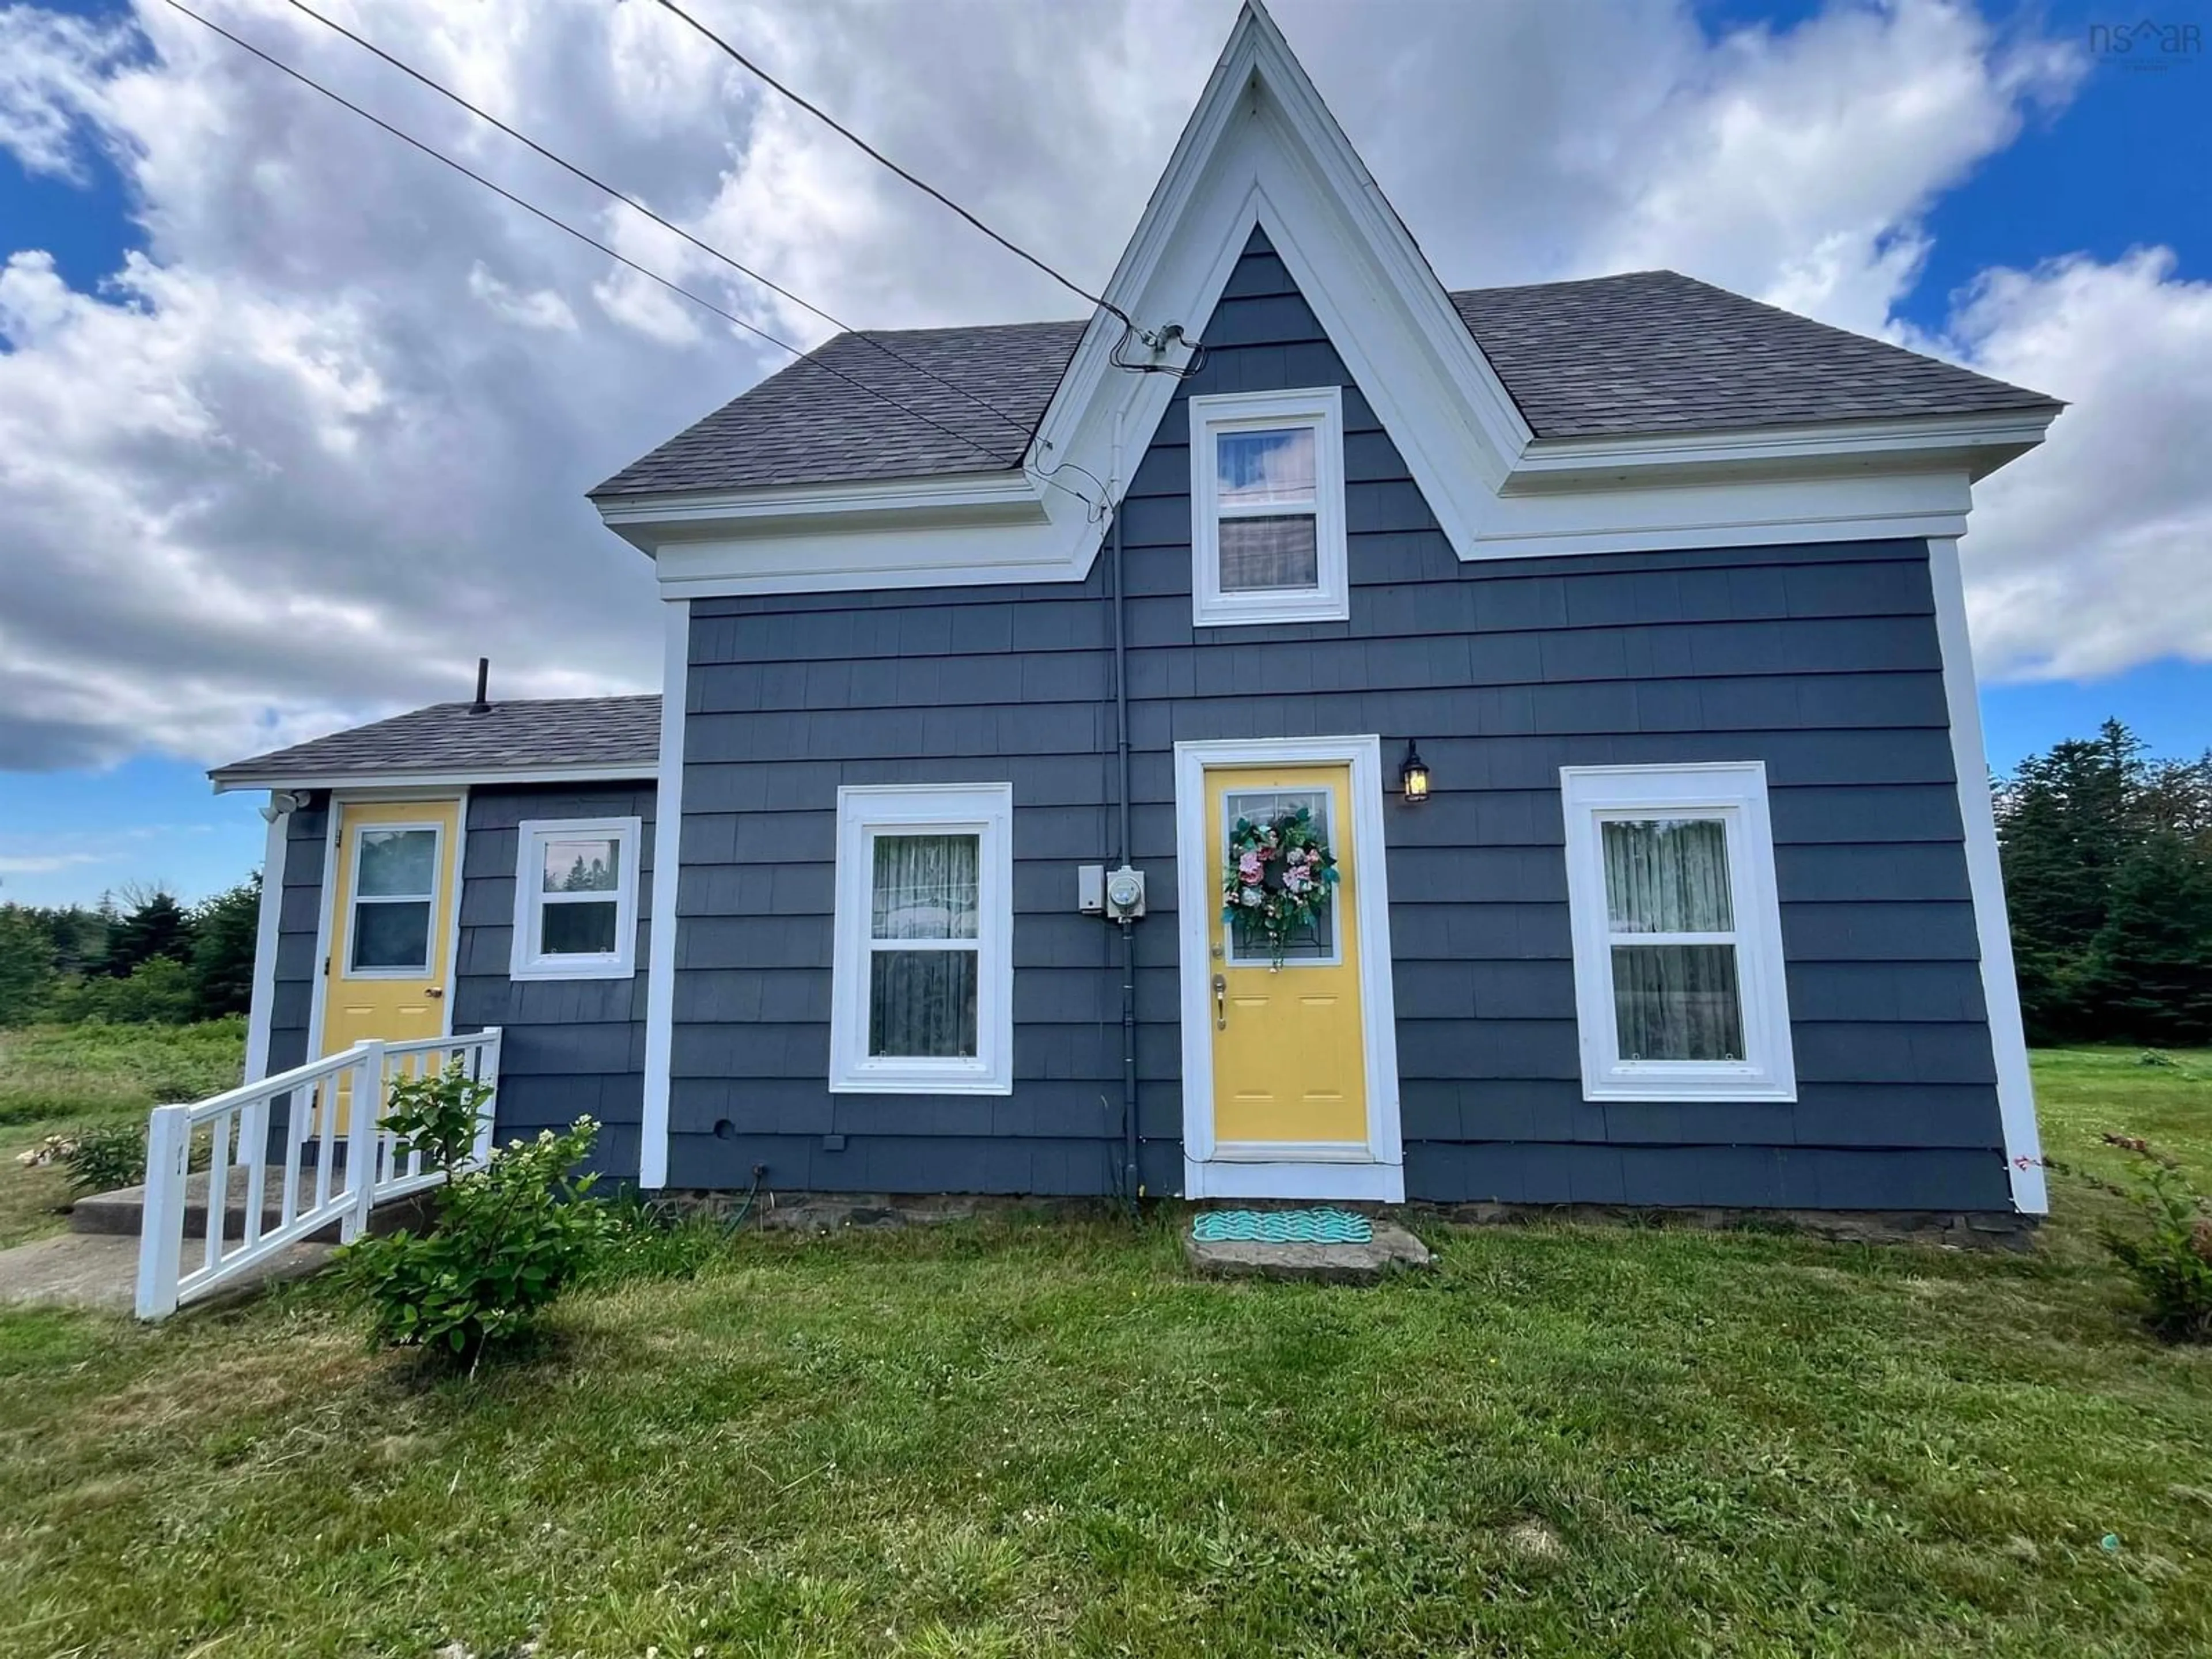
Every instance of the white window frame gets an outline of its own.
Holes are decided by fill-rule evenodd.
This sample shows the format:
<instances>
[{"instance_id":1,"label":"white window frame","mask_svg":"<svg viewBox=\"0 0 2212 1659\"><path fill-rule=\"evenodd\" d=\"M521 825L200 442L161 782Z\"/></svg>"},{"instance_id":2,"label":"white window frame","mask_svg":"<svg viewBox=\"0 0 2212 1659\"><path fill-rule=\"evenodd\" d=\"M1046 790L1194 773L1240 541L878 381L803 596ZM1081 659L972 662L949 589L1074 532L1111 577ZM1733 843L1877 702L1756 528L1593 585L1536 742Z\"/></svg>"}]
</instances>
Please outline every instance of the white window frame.
<instances>
[{"instance_id":1,"label":"white window frame","mask_svg":"<svg viewBox=\"0 0 2212 1659\"><path fill-rule=\"evenodd\" d=\"M1012 1092L1012 793L1011 782L948 785L850 785L838 789L830 1085L831 1092L945 1095L1005 1095ZM879 832L909 833L918 830L978 836L977 1018L976 1053L973 1057L874 1057L868 1054L873 842Z\"/></svg>"},{"instance_id":2,"label":"white window frame","mask_svg":"<svg viewBox=\"0 0 2212 1659\"><path fill-rule=\"evenodd\" d=\"M339 976L354 981L417 980L430 974L436 962L436 929L440 916L440 902L447 878L445 824L434 820L423 822L365 822L359 824L353 838L347 892L346 939ZM428 895L362 895L360 890L361 862L367 839L373 833L428 831L433 835L433 880ZM428 914L424 945L425 960L419 965L358 967L353 964L359 941L358 915L362 905L428 902Z\"/></svg>"},{"instance_id":3,"label":"white window frame","mask_svg":"<svg viewBox=\"0 0 2212 1659\"><path fill-rule=\"evenodd\" d=\"M1583 1093L1585 1099L1668 1101L1738 1100L1795 1101L1796 1089L1764 763L1743 762L1664 766L1564 767L1560 772ZM1656 817L1710 818L1725 825L1745 1056L1741 1061L1623 1060L1619 1050L1601 824L1608 819L1647 819Z\"/></svg>"},{"instance_id":4,"label":"white window frame","mask_svg":"<svg viewBox=\"0 0 2212 1659\"><path fill-rule=\"evenodd\" d=\"M523 820L519 825L510 978L516 981L618 980L635 977L642 819L634 816L592 818ZM544 846L550 841L610 836L617 842L618 884L616 890L570 896L542 893ZM541 949L543 909L547 902L604 902L611 899L616 903L616 948L611 953L545 953Z\"/></svg>"},{"instance_id":5,"label":"white window frame","mask_svg":"<svg viewBox=\"0 0 2212 1659\"><path fill-rule=\"evenodd\" d=\"M1349 605L1341 388L1330 386L1291 391L1194 396L1189 398L1194 623L1201 627L1349 619ZM1221 588L1218 526L1222 516L1280 516L1282 504L1223 507L1218 499L1218 437L1226 432L1309 427L1315 434L1317 584L1313 589L1224 592Z\"/></svg>"}]
</instances>

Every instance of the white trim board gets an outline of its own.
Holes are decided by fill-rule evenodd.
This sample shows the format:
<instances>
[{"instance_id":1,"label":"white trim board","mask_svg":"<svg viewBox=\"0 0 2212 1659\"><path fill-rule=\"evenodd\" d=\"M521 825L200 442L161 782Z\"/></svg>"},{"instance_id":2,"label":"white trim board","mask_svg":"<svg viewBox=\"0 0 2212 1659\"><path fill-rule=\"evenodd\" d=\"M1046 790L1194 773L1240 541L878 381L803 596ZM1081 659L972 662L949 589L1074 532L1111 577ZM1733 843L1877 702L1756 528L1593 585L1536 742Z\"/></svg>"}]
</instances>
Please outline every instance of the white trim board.
<instances>
[{"instance_id":1,"label":"white trim board","mask_svg":"<svg viewBox=\"0 0 2212 1659\"><path fill-rule=\"evenodd\" d=\"M1978 939L1989 1034L1991 1041L2008 1176L2014 1209L2023 1214L2046 1215L2049 1206L2005 898L1957 542L1952 538L1930 539L1929 557L1966 860Z\"/></svg>"},{"instance_id":2,"label":"white trim board","mask_svg":"<svg viewBox=\"0 0 2212 1659\"><path fill-rule=\"evenodd\" d=\"M1260 738L1184 741L1175 744L1180 1037L1182 1054L1184 1198L1267 1197L1403 1201L1404 1184L1380 737L1365 735L1305 738ZM1347 764L1358 881L1354 884L1367 1084L1368 1135L1364 1161L1348 1161L1341 1148L1316 1149L1314 1162L1266 1161L1242 1144L1218 1158L1212 1124L1212 1022L1210 1009L1209 923L1219 902L1213 884L1219 861L1205 832L1208 769L1272 763L1285 765Z\"/></svg>"},{"instance_id":3,"label":"white trim board","mask_svg":"<svg viewBox=\"0 0 2212 1659\"><path fill-rule=\"evenodd\" d=\"M1723 1099L1790 1103L1797 1098L1775 861L1764 763L1749 761L1561 767L1560 780L1583 1094L1587 1101L1695 1102ZM1729 945L1733 949L1743 1053L1741 1060L1697 1061L1622 1059L1619 1052L1614 957L1617 947L1630 938L1613 930L1601 842L1602 823L1655 817L1698 817L1723 825L1733 927L1719 933L1642 935L1651 944Z\"/></svg>"},{"instance_id":4,"label":"white trim board","mask_svg":"<svg viewBox=\"0 0 2212 1659\"><path fill-rule=\"evenodd\" d=\"M829 1091L836 1094L1007 1096L1014 1088L1013 953L1013 792L1011 781L845 785L837 791ZM868 1054L872 958L884 942L872 935L874 841L879 833L939 830L951 835L974 834L978 841L978 915L973 949L976 969L976 1052L967 1058L875 1057ZM890 948L918 951L971 948L964 939L901 940Z\"/></svg>"},{"instance_id":5,"label":"white trim board","mask_svg":"<svg viewBox=\"0 0 2212 1659\"><path fill-rule=\"evenodd\" d=\"M267 824L249 1010L244 1082L251 1084L268 1075L277 952L279 948L285 868L289 854L289 811L276 813Z\"/></svg>"},{"instance_id":6,"label":"white trim board","mask_svg":"<svg viewBox=\"0 0 2212 1659\"><path fill-rule=\"evenodd\" d=\"M544 818L524 820L518 823L514 895L508 976L512 982L629 980L635 976L642 819L632 815L569 819ZM615 888L565 897L543 890L540 843L560 838L612 839L617 846L617 884ZM615 947L611 952L587 955L545 955L532 946L542 943L544 913L548 904L611 902L615 908Z\"/></svg>"},{"instance_id":7,"label":"white trim board","mask_svg":"<svg viewBox=\"0 0 2212 1659\"><path fill-rule=\"evenodd\" d=\"M425 789L443 790L500 784L653 781L656 769L649 763L430 770L403 772L383 769L357 773L270 774L216 781L213 792L219 793L251 789L298 791L342 791L360 799L374 799L379 793L399 799Z\"/></svg>"},{"instance_id":8,"label":"white trim board","mask_svg":"<svg viewBox=\"0 0 2212 1659\"><path fill-rule=\"evenodd\" d=\"M688 601L671 599L665 604L662 709L653 843L655 863L651 902L638 1183L642 1189L661 1188L668 1183L673 1004L678 954L678 900L680 880L685 721L688 699L690 606Z\"/></svg>"}]
</instances>

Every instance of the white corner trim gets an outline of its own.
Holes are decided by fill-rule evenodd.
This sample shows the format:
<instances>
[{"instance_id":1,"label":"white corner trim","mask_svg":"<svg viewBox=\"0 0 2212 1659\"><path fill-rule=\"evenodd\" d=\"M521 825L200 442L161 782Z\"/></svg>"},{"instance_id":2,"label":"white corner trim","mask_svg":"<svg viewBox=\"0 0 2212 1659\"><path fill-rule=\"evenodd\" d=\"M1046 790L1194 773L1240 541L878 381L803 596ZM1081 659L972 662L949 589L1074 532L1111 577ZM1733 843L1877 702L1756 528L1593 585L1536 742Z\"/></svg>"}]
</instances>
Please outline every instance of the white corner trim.
<instances>
[{"instance_id":1,"label":"white corner trim","mask_svg":"<svg viewBox=\"0 0 2212 1659\"><path fill-rule=\"evenodd\" d=\"M1972 899L1989 1032L1992 1044L2003 1145L2014 1207L2020 1214L2046 1215L2049 1205L2007 909L1958 549L1955 538L1931 538L1929 557L1970 888Z\"/></svg>"},{"instance_id":2,"label":"white corner trim","mask_svg":"<svg viewBox=\"0 0 2212 1659\"><path fill-rule=\"evenodd\" d=\"M342 836L343 799L334 794L325 804L326 825L318 890L319 912L313 963L309 1023L304 1060L321 1058L328 986L332 975L332 953L337 896L336 862Z\"/></svg>"},{"instance_id":3,"label":"white corner trim","mask_svg":"<svg viewBox=\"0 0 2212 1659\"><path fill-rule=\"evenodd\" d=\"M1194 396L1188 399L1189 429L1193 625L1208 627L1348 619L1350 610L1341 388L1333 386L1290 391ZM1223 591L1218 530L1224 519L1251 514L1251 509L1225 507L1218 500L1218 441L1239 429L1297 428L1312 433L1315 450L1314 521L1317 579L1312 589ZM1300 505L1267 505L1258 512L1302 514Z\"/></svg>"},{"instance_id":4,"label":"white corner trim","mask_svg":"<svg viewBox=\"0 0 2212 1659\"><path fill-rule=\"evenodd\" d=\"M1011 781L942 784L847 785L838 788L829 1088L833 1094L1010 1095L1013 1089L1013 794ZM951 833L973 833L978 837L977 1053L963 1059L873 1057L867 1053L872 942L872 842L878 830L941 829Z\"/></svg>"},{"instance_id":5,"label":"white corner trim","mask_svg":"<svg viewBox=\"0 0 2212 1659\"><path fill-rule=\"evenodd\" d=\"M1751 761L1562 767L1560 773L1578 1036L1584 1099L1685 1102L1712 1100L1796 1101L1797 1090L1764 763ZM1685 943L1732 943L1735 950L1744 1057L1741 1061L1631 1060L1619 1054L1609 909L1599 826L1604 820L1667 814L1718 820L1724 827L1735 926L1730 935L1678 935Z\"/></svg>"},{"instance_id":6,"label":"white corner trim","mask_svg":"<svg viewBox=\"0 0 2212 1659\"><path fill-rule=\"evenodd\" d=\"M664 647L660 742L655 802L654 860L648 951L646 1030L640 1135L639 1187L652 1190L667 1186L670 1150L672 1030L678 923L678 912L684 796L684 755L688 694L690 611L689 601L670 600L664 604Z\"/></svg>"},{"instance_id":7,"label":"white corner trim","mask_svg":"<svg viewBox=\"0 0 2212 1659\"><path fill-rule=\"evenodd\" d=\"M251 1084L267 1076L286 861L288 857L289 811L278 813L267 823L249 1011L244 1082Z\"/></svg>"},{"instance_id":8,"label":"white corner trim","mask_svg":"<svg viewBox=\"0 0 2212 1659\"><path fill-rule=\"evenodd\" d=\"M1182 1054L1185 1197L1234 1196L1403 1201L1403 1161L1380 736L1189 740L1175 744L1180 1036ZM1367 1085L1367 1141L1358 1162L1347 1159L1344 1147L1315 1148L1312 1161L1261 1161L1244 1147L1217 1148L1213 1130L1209 925L1218 902L1212 884L1219 864L1205 832L1208 769L1272 763L1289 765L1347 764L1357 872L1355 896Z\"/></svg>"},{"instance_id":9,"label":"white corner trim","mask_svg":"<svg viewBox=\"0 0 2212 1659\"><path fill-rule=\"evenodd\" d=\"M635 815L572 819L532 819L519 823L509 976L514 981L631 979L635 974L642 820ZM617 848L617 881L615 890L568 899L541 892L541 849L545 842L565 837L612 837ZM615 948L611 952L586 955L547 955L541 952L543 913L548 903L611 902L616 906Z\"/></svg>"}]
</instances>

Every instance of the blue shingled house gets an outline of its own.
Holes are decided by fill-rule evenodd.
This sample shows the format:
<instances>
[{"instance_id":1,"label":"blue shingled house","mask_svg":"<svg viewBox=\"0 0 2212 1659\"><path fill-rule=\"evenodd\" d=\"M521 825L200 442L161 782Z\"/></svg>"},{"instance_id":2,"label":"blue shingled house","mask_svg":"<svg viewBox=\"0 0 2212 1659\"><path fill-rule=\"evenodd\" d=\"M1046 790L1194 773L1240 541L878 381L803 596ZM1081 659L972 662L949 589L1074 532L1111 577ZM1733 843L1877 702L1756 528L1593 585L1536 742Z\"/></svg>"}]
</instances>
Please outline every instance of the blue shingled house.
<instances>
[{"instance_id":1,"label":"blue shingled house","mask_svg":"<svg viewBox=\"0 0 2212 1659\"><path fill-rule=\"evenodd\" d=\"M1246 10L1090 319L838 336L593 489L616 557L651 559L665 612L665 696L441 705L219 769L218 787L273 792L251 1059L258 1077L377 1037L438 1036L498 1025L501 1133L599 1116L607 1167L647 1187L882 1193L1120 1194L2034 1215L2045 1203L1956 551L1978 480L2040 442L2057 402L1663 271L1453 292L1437 279L1261 9Z\"/></svg>"}]
</instances>

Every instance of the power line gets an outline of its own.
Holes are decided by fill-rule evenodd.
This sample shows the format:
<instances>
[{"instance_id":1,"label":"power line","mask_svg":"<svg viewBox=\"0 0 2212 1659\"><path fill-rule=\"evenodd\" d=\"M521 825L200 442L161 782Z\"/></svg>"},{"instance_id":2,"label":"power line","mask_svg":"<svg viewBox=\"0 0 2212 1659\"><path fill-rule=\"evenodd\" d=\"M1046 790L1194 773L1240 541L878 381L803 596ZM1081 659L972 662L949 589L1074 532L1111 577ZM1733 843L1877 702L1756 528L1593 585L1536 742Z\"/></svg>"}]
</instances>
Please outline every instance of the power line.
<instances>
[{"instance_id":1,"label":"power line","mask_svg":"<svg viewBox=\"0 0 2212 1659\"><path fill-rule=\"evenodd\" d=\"M289 0L294 8L474 115L555 165L623 204L746 277L868 344L905 368L932 380L974 404L1022 434L1024 444L1035 434L1035 422L1019 420L967 388L904 356L865 331L859 330L652 210L640 200L574 164L409 64L301 0Z\"/></svg>"},{"instance_id":2,"label":"power line","mask_svg":"<svg viewBox=\"0 0 2212 1659\"><path fill-rule=\"evenodd\" d=\"M928 195L999 245L1021 258L1067 289L1120 320L1126 328L1143 337L1146 332L1121 308L1081 286L1037 256L1028 252L941 191L910 172L815 104L781 82L672 0L656 1L763 82L818 119L903 180Z\"/></svg>"},{"instance_id":3,"label":"power line","mask_svg":"<svg viewBox=\"0 0 2212 1659\"><path fill-rule=\"evenodd\" d=\"M633 259L348 100L341 94L176 0L164 0L167 5L397 138L625 267L791 355L800 364L818 368L982 454L997 466L1005 467L1009 462L976 441L945 425L877 388L862 382Z\"/></svg>"}]
</instances>

